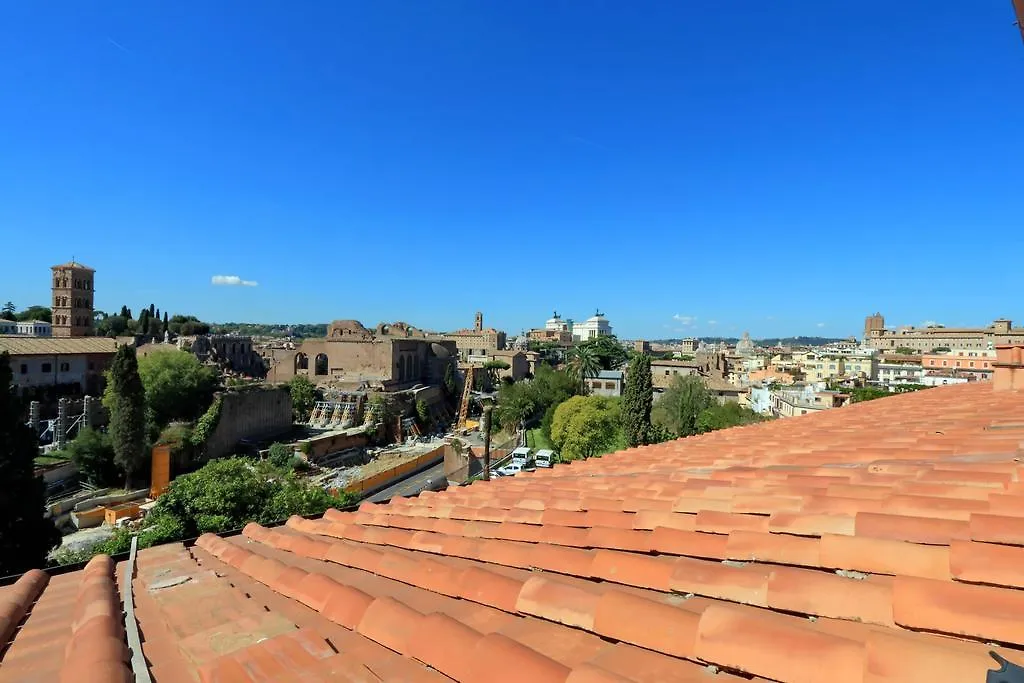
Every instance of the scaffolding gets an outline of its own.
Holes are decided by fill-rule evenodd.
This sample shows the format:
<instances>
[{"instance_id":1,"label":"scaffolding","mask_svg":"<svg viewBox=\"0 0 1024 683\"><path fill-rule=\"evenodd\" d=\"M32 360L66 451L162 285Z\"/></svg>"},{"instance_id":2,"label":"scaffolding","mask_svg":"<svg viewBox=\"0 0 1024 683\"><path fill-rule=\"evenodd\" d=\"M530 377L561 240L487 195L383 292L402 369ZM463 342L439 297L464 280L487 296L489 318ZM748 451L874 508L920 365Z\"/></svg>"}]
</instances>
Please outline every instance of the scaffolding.
<instances>
[{"instance_id":1,"label":"scaffolding","mask_svg":"<svg viewBox=\"0 0 1024 683\"><path fill-rule=\"evenodd\" d=\"M345 429L356 426L364 413L365 394L359 393L343 394L331 400L319 401L315 403L309 420L309 426L324 429Z\"/></svg>"},{"instance_id":2,"label":"scaffolding","mask_svg":"<svg viewBox=\"0 0 1024 683\"><path fill-rule=\"evenodd\" d=\"M81 402L81 412L72 412L72 402L66 398L59 398L57 415L55 419L41 419L41 410L39 401L31 401L29 407L29 419L27 424L37 436L43 451L61 450L85 428L93 428L97 426L98 399L87 395Z\"/></svg>"}]
</instances>

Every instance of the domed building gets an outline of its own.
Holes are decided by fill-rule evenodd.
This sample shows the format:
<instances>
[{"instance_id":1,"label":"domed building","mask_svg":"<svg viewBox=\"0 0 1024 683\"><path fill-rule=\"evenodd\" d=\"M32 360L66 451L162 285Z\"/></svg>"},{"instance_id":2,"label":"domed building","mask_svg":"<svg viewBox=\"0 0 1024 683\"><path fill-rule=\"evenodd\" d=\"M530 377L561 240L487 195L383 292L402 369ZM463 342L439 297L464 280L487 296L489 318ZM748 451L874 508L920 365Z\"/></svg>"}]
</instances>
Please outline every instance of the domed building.
<instances>
[{"instance_id":1,"label":"domed building","mask_svg":"<svg viewBox=\"0 0 1024 683\"><path fill-rule=\"evenodd\" d=\"M755 345L751 339L749 332L744 332L742 338L737 343L735 349L736 353L740 355L752 355L755 349Z\"/></svg>"},{"instance_id":2,"label":"domed building","mask_svg":"<svg viewBox=\"0 0 1024 683\"><path fill-rule=\"evenodd\" d=\"M544 329L548 331L561 332L569 331L569 323L562 319L558 312L554 310L553 317L546 321Z\"/></svg>"},{"instance_id":3,"label":"domed building","mask_svg":"<svg viewBox=\"0 0 1024 683\"><path fill-rule=\"evenodd\" d=\"M607 318L598 309L594 315L581 323L576 323L572 325L572 333L574 341L584 341L602 336L612 336L612 328Z\"/></svg>"}]
</instances>

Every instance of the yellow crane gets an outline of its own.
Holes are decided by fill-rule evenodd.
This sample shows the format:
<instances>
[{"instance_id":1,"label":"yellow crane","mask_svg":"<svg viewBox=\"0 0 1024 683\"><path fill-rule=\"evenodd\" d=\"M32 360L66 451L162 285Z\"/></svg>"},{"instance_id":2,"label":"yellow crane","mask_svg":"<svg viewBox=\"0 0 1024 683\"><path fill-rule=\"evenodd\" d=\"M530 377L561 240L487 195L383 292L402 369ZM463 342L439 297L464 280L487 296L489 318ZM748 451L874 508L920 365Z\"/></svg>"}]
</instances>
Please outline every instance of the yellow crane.
<instances>
[{"instance_id":1,"label":"yellow crane","mask_svg":"<svg viewBox=\"0 0 1024 683\"><path fill-rule=\"evenodd\" d=\"M475 366L471 365L465 370L465 376L463 392L459 408L457 430L461 431L466 428L470 398L474 383L475 370Z\"/></svg>"}]
</instances>

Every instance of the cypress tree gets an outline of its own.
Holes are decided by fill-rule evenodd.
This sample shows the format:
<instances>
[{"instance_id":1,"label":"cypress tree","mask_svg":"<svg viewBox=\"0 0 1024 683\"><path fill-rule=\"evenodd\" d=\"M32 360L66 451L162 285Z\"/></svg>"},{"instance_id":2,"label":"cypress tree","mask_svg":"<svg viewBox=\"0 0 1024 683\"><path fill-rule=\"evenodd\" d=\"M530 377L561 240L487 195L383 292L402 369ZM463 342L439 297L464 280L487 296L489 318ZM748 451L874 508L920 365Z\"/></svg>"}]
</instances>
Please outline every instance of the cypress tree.
<instances>
[{"instance_id":1,"label":"cypress tree","mask_svg":"<svg viewBox=\"0 0 1024 683\"><path fill-rule=\"evenodd\" d=\"M34 475L34 460L38 452L38 440L32 429L23 422L22 406L15 394L12 385L13 376L8 352L2 352L0 356L0 483L0 577L44 566L47 553L60 542L61 536L51 521L44 518L45 486L43 479Z\"/></svg>"},{"instance_id":2,"label":"cypress tree","mask_svg":"<svg viewBox=\"0 0 1024 683\"><path fill-rule=\"evenodd\" d=\"M169 328L168 315L167 311L164 311L163 316L163 321L161 334L166 334Z\"/></svg>"},{"instance_id":3,"label":"cypress tree","mask_svg":"<svg viewBox=\"0 0 1024 683\"><path fill-rule=\"evenodd\" d=\"M633 447L650 443L652 435L651 414L653 399L653 390L650 359L646 354L636 354L630 362L624 390L622 410L623 426L628 446Z\"/></svg>"},{"instance_id":4,"label":"cypress tree","mask_svg":"<svg viewBox=\"0 0 1024 683\"><path fill-rule=\"evenodd\" d=\"M141 467L145 461L146 410L144 389L138 370L137 356L134 347L125 345L119 347L112 362L109 380L111 384L110 405L107 406L110 413L108 430L115 454L115 462L126 472L126 488L130 488L132 477Z\"/></svg>"},{"instance_id":5,"label":"cypress tree","mask_svg":"<svg viewBox=\"0 0 1024 683\"><path fill-rule=\"evenodd\" d=\"M154 318L155 314L155 306L152 302L149 307L149 316Z\"/></svg>"}]
</instances>

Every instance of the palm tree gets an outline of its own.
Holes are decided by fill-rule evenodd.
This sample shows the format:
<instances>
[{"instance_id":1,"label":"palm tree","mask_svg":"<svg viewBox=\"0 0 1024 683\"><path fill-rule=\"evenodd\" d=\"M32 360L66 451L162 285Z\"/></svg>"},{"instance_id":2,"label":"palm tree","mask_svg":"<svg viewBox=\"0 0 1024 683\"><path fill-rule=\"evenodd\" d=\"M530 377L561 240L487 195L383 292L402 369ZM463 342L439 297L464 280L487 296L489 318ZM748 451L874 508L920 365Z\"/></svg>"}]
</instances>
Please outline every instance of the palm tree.
<instances>
[{"instance_id":1,"label":"palm tree","mask_svg":"<svg viewBox=\"0 0 1024 683\"><path fill-rule=\"evenodd\" d=\"M602 369L600 361L590 345L576 347L572 352L572 358L569 368L574 377L580 382L581 394L586 394L586 386L585 379L597 376Z\"/></svg>"}]
</instances>

